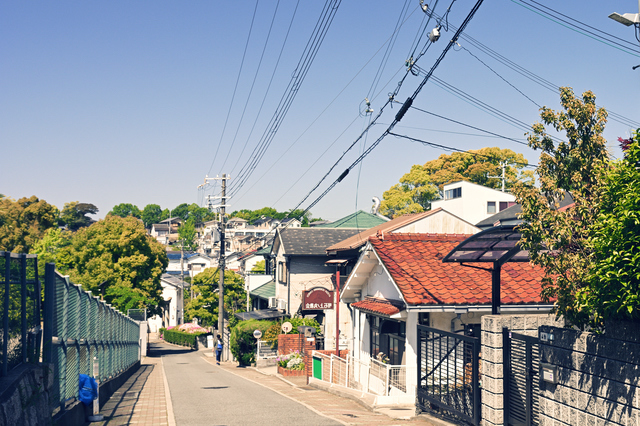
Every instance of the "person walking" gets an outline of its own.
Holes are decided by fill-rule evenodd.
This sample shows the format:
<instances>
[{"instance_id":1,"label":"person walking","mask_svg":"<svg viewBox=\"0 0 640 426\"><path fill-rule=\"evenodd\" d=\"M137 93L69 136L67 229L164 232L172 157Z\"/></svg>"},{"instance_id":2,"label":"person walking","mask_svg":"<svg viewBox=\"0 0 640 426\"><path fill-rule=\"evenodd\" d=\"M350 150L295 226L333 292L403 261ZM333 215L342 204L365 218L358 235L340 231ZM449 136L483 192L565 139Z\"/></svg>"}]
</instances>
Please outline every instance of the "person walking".
<instances>
[{"instance_id":1,"label":"person walking","mask_svg":"<svg viewBox=\"0 0 640 426\"><path fill-rule=\"evenodd\" d=\"M217 365L220 365L221 354L223 349L223 344L221 338L221 337L218 333L217 335L217 339L215 352L216 354L216 361Z\"/></svg>"}]
</instances>

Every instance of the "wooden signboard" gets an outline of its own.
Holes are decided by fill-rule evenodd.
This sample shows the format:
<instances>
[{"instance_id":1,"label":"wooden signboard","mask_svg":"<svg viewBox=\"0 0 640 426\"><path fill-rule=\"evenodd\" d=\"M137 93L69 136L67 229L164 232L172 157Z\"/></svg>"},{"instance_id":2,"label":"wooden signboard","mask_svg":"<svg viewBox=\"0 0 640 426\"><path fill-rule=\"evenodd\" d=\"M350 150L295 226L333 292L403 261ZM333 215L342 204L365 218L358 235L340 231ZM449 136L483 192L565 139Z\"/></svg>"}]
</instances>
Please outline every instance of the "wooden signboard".
<instances>
[{"instance_id":1,"label":"wooden signboard","mask_svg":"<svg viewBox=\"0 0 640 426\"><path fill-rule=\"evenodd\" d=\"M303 292L303 299L302 310L325 310L334 308L334 292L325 288L321 287L316 287L309 290Z\"/></svg>"}]
</instances>

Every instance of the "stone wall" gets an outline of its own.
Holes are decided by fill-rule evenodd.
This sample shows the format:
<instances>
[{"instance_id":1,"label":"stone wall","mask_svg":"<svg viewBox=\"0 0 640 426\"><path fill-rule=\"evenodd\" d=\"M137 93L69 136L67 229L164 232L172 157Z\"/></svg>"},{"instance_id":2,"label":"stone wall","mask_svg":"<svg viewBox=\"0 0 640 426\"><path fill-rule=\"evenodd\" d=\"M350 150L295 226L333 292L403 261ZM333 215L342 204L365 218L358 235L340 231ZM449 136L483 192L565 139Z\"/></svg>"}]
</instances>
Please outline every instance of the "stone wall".
<instances>
[{"instance_id":1,"label":"stone wall","mask_svg":"<svg viewBox=\"0 0 640 426\"><path fill-rule=\"evenodd\" d=\"M558 384L543 382L541 386L540 405L540 425L640 425L640 335L637 324L607 324L605 335L599 335L554 327L542 326L539 331L553 335L553 339L541 343L542 362L557 366Z\"/></svg>"},{"instance_id":2,"label":"stone wall","mask_svg":"<svg viewBox=\"0 0 640 426\"><path fill-rule=\"evenodd\" d=\"M482 317L481 381L482 385L481 399L482 403L482 416L483 426L504 425L503 384L503 339L502 332L504 327L516 333L534 336L538 334L538 328L542 325L563 325L556 321L554 315L486 315Z\"/></svg>"},{"instance_id":3,"label":"stone wall","mask_svg":"<svg viewBox=\"0 0 640 426\"><path fill-rule=\"evenodd\" d=\"M0 426L32 425L36 426L45 425L50 425L52 422L49 396L53 383L53 371L51 367L45 364L36 365L24 364L17 367L0 381Z\"/></svg>"}]
</instances>

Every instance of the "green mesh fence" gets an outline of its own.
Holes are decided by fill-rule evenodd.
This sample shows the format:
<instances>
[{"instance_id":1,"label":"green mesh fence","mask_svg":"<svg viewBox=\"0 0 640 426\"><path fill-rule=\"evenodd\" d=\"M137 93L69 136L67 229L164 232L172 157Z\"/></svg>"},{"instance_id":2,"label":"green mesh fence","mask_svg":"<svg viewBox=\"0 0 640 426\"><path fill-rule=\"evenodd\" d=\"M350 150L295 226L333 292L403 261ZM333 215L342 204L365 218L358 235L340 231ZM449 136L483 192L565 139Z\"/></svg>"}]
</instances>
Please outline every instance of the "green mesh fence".
<instances>
[{"instance_id":1,"label":"green mesh fence","mask_svg":"<svg viewBox=\"0 0 640 426\"><path fill-rule=\"evenodd\" d=\"M101 382L114 378L129 368L140 359L139 343L140 329L139 323L124 315L88 292L82 290L81 286L71 283L67 277L63 277L57 272L53 272L54 276L46 279L46 286L50 285L54 288L45 288L45 344L45 358L54 365L54 387L51 397L52 408L60 407L63 411L68 403L78 396L78 381L80 373L93 376L93 364L96 360L99 365L99 372L96 379ZM50 323L50 341L48 345L47 323ZM47 302L47 294L51 301Z\"/></svg>"}]
</instances>

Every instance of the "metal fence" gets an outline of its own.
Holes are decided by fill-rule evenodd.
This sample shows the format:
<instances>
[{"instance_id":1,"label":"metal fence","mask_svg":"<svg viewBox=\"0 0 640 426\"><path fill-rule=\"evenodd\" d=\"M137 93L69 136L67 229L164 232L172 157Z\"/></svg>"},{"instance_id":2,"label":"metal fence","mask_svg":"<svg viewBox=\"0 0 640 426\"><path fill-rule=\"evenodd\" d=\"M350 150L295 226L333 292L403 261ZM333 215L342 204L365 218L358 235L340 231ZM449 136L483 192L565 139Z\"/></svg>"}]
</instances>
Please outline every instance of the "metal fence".
<instances>
[{"instance_id":1,"label":"metal fence","mask_svg":"<svg viewBox=\"0 0 640 426\"><path fill-rule=\"evenodd\" d=\"M45 271L44 336L43 347L43 358L54 365L54 387L50 396L50 400L54 409L58 406L65 411L66 404L77 398L79 373L93 376L93 360L97 361L99 365L97 380L101 382L117 376L129 368L140 359L139 345L140 331L139 324L92 295L56 272L54 264L47 264Z\"/></svg>"},{"instance_id":2,"label":"metal fence","mask_svg":"<svg viewBox=\"0 0 640 426\"><path fill-rule=\"evenodd\" d=\"M272 342L262 341L263 340L258 340L257 344L257 348L256 359L273 359L277 357L277 344L272 347Z\"/></svg>"},{"instance_id":3,"label":"metal fence","mask_svg":"<svg viewBox=\"0 0 640 426\"><path fill-rule=\"evenodd\" d=\"M407 366L385 364L374 359L361 359L355 358L348 354L346 360L333 354L329 355L314 350L313 359L321 361L313 364L313 377L338 385L364 392L381 396L401 395L407 393Z\"/></svg>"},{"instance_id":4,"label":"metal fence","mask_svg":"<svg viewBox=\"0 0 640 426\"><path fill-rule=\"evenodd\" d=\"M10 370L22 363L39 361L41 332L40 325L40 299L41 290L38 278L37 255L18 254L0 251L0 303L2 303L2 324L0 328L0 376L6 376Z\"/></svg>"}]
</instances>

